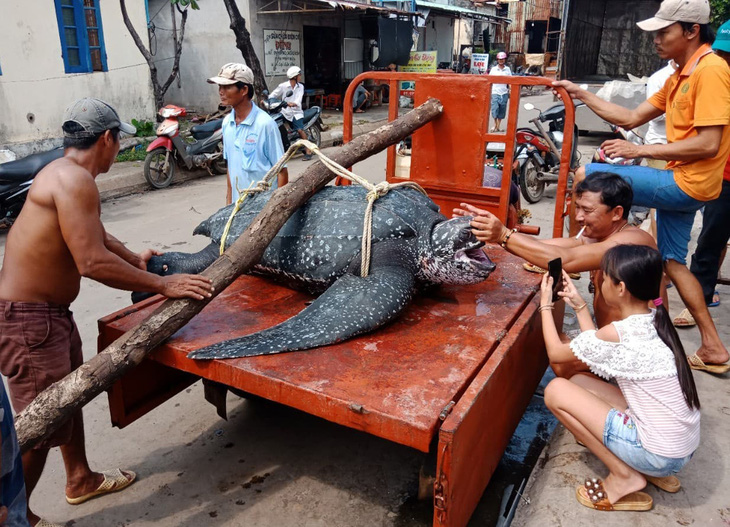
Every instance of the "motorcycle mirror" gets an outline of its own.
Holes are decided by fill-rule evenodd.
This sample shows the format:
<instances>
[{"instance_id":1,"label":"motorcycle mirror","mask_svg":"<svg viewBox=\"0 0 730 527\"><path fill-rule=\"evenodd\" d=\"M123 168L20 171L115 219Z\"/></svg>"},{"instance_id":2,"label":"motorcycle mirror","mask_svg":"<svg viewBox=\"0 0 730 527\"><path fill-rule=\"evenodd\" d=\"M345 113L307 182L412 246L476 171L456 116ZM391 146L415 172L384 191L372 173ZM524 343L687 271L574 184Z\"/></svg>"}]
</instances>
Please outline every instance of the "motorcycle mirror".
<instances>
[{"instance_id":1,"label":"motorcycle mirror","mask_svg":"<svg viewBox=\"0 0 730 527\"><path fill-rule=\"evenodd\" d=\"M265 88L262 92L262 95L267 96L269 95L269 91L266 89Z\"/></svg>"},{"instance_id":2,"label":"motorcycle mirror","mask_svg":"<svg viewBox=\"0 0 730 527\"><path fill-rule=\"evenodd\" d=\"M529 111L530 110L534 110L535 108L535 106L531 103L525 103L523 107L524 109Z\"/></svg>"},{"instance_id":3,"label":"motorcycle mirror","mask_svg":"<svg viewBox=\"0 0 730 527\"><path fill-rule=\"evenodd\" d=\"M293 91L292 90L288 90L285 95L285 97L289 97L293 95Z\"/></svg>"}]
</instances>

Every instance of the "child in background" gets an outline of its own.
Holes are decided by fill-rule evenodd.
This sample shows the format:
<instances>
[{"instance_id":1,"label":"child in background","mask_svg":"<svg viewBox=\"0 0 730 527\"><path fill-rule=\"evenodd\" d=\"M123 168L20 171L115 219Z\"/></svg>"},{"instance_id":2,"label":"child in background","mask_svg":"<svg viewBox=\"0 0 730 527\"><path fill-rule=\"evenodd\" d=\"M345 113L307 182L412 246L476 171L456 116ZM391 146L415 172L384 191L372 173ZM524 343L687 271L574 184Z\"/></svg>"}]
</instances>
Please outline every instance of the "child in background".
<instances>
[{"instance_id":1,"label":"child in background","mask_svg":"<svg viewBox=\"0 0 730 527\"><path fill-rule=\"evenodd\" d=\"M621 311L621 320L596 330L585 303L564 271L563 290L558 294L576 311L582 332L570 343L561 343L552 315L552 280L547 273L542 280L540 307L544 336L550 361L558 363L579 359L588 365L594 374L604 379L615 378L618 386L586 374L577 374L569 380L556 377L545 389L545 404L567 428L608 467L609 474L604 481L592 478L576 489L576 497L582 505L601 510L650 510L653 503L652 498L641 490L650 482L669 492L679 491L679 481L674 475L688 462L700 442L700 405L694 381L680 340L661 301L660 289L663 270L661 254L648 246L620 245L609 250L603 258L601 268L605 276L601 291L607 303ZM650 300L657 309L648 308Z\"/></svg>"}]
</instances>

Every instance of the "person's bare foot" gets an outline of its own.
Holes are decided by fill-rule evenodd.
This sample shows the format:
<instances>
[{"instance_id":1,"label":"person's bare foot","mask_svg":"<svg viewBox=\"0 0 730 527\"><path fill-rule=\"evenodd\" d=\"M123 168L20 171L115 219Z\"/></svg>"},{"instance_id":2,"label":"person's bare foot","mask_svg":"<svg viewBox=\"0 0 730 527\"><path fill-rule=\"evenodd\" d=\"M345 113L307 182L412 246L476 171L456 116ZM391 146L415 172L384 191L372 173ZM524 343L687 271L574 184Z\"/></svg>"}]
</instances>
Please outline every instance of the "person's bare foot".
<instances>
[{"instance_id":1,"label":"person's bare foot","mask_svg":"<svg viewBox=\"0 0 730 527\"><path fill-rule=\"evenodd\" d=\"M93 472L90 476L76 483L68 482L66 486L66 496L72 499L84 496L97 490L104 481L104 477L102 473ZM128 471L121 470L127 480L132 481L133 477Z\"/></svg>"},{"instance_id":2,"label":"person's bare foot","mask_svg":"<svg viewBox=\"0 0 730 527\"><path fill-rule=\"evenodd\" d=\"M354 111L356 112L354 113L364 113L364 110L358 109Z\"/></svg>"},{"instance_id":3,"label":"person's bare foot","mask_svg":"<svg viewBox=\"0 0 730 527\"><path fill-rule=\"evenodd\" d=\"M730 359L730 355L724 346L712 347L702 344L695 354L700 357L701 360L707 364L724 364Z\"/></svg>"},{"instance_id":4,"label":"person's bare foot","mask_svg":"<svg viewBox=\"0 0 730 527\"><path fill-rule=\"evenodd\" d=\"M626 478L620 478L613 474L609 474L603 482L603 487L611 504L615 503L622 498L634 492L639 491L646 487L647 483L645 478L639 472L633 472L633 474Z\"/></svg>"}]
</instances>

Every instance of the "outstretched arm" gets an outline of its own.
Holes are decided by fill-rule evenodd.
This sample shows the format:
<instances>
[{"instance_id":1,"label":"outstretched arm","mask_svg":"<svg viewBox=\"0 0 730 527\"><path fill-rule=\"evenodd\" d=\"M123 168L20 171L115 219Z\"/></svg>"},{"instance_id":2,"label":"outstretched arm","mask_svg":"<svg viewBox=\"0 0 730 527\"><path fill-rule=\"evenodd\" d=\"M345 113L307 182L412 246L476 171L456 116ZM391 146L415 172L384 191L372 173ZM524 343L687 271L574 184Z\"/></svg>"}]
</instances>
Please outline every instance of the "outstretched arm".
<instances>
[{"instance_id":1,"label":"outstretched arm","mask_svg":"<svg viewBox=\"0 0 730 527\"><path fill-rule=\"evenodd\" d=\"M658 108L647 101L642 102L636 109L630 109L605 101L589 91L581 88L575 84L569 81L555 81L552 86L564 88L572 98L580 100L600 117L608 122L622 127L628 129L632 129L642 125L659 116L664 114L664 110Z\"/></svg>"},{"instance_id":2,"label":"outstretched arm","mask_svg":"<svg viewBox=\"0 0 730 527\"><path fill-rule=\"evenodd\" d=\"M201 276L189 275L176 275L177 279L171 280L176 277L161 277L145 271L133 265L107 248L106 244L107 238L99 216L100 204L98 192L91 176L83 168L65 170L59 173L58 186L54 193L54 201L58 214L61 231L65 242L81 275L118 289L151 291L175 298L185 297L199 299L210 296L211 288L210 280Z\"/></svg>"}]
</instances>

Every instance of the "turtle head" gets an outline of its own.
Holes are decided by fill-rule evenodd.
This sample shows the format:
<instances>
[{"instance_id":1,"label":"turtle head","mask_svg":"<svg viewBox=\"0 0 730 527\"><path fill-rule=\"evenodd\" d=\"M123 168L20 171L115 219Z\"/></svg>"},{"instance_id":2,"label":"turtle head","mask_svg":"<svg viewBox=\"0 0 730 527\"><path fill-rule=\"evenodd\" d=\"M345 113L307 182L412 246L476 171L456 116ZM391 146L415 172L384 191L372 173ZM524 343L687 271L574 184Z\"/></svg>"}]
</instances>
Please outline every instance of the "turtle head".
<instances>
[{"instance_id":1,"label":"turtle head","mask_svg":"<svg viewBox=\"0 0 730 527\"><path fill-rule=\"evenodd\" d=\"M459 217L438 223L432 228L429 245L421 250L419 278L432 283L459 284L473 284L485 280L496 267L483 250L484 244L476 239L470 225L472 217Z\"/></svg>"}]
</instances>

